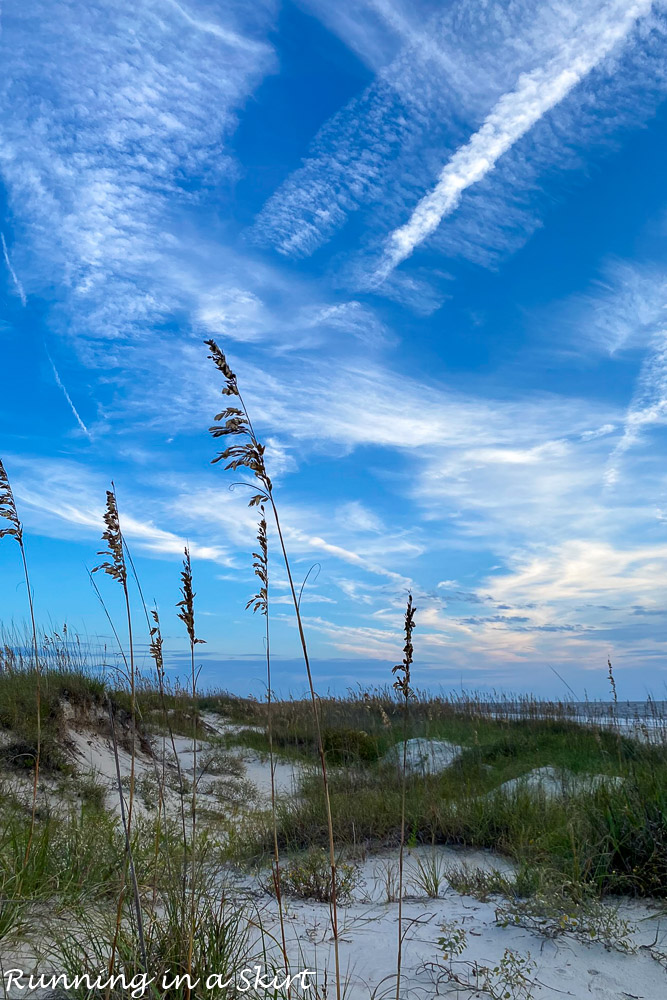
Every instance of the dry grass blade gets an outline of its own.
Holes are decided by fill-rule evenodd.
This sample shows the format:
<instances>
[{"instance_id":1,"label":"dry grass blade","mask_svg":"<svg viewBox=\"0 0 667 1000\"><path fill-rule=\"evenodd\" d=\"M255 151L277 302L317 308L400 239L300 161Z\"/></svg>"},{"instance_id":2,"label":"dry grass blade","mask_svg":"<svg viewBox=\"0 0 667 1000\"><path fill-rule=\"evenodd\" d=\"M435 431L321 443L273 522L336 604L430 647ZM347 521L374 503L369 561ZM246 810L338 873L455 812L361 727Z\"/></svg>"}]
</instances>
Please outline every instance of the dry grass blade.
<instances>
[{"instance_id":1,"label":"dry grass blade","mask_svg":"<svg viewBox=\"0 0 667 1000\"><path fill-rule=\"evenodd\" d=\"M193 581L191 559L188 547L184 551L184 557L181 575L181 589L182 599L177 605L179 619L185 624L190 643L192 716L193 729L192 734L193 770L191 812L191 889L190 922L187 961L187 972L189 976L192 971L196 918L196 846L197 816L197 738L198 734L197 691L197 675L195 663L195 646L205 641L196 637ZM186 990L186 996L190 997L190 986Z\"/></svg>"},{"instance_id":2,"label":"dry grass blade","mask_svg":"<svg viewBox=\"0 0 667 1000\"><path fill-rule=\"evenodd\" d=\"M33 782L31 821L24 859L24 869L28 864L35 830L37 798L41 751L41 672L33 598L23 534L23 527L18 514L11 484L3 463L0 460L0 519L7 521L9 526L0 527L0 538L10 536L15 538L19 546L28 599L31 625L34 667L36 678L36 749Z\"/></svg>"},{"instance_id":3,"label":"dry grass blade","mask_svg":"<svg viewBox=\"0 0 667 1000\"><path fill-rule=\"evenodd\" d=\"M93 573L102 571L120 584L124 597L128 633L131 729L131 757L129 795L127 814L123 819L126 842L129 850L135 792L136 742L137 717L136 710L136 671L134 653L133 629L125 554L125 544L121 526L114 484L106 493L106 504L104 516L105 530L102 535L102 539L107 545L107 549L97 552L106 559L93 569ZM145 956L145 946L141 905L135 868L129 852L126 858L130 865L137 922L137 927L142 955ZM110 973L115 959L115 950L120 930L124 885L120 892L117 909L116 930L109 965ZM121 813L125 804L121 802Z\"/></svg>"},{"instance_id":4,"label":"dry grass blade","mask_svg":"<svg viewBox=\"0 0 667 1000\"><path fill-rule=\"evenodd\" d=\"M173 729L167 706L165 692L165 670L163 654L163 641L158 610L155 608L149 613L154 625L149 625L150 640L149 645L149 651L155 663L158 683L158 690L164 723L167 729L174 761L177 771L179 786L179 809L181 821L183 852L184 858L187 851L187 840L184 798L184 785L180 759L176 746ZM185 908L186 894L186 868L183 864L182 891L182 903Z\"/></svg>"},{"instance_id":5,"label":"dry grass blade","mask_svg":"<svg viewBox=\"0 0 667 1000\"><path fill-rule=\"evenodd\" d=\"M411 594L409 593L404 621L405 644L403 649L404 655L401 663L393 667L392 672L397 678L392 687L403 697L403 744L401 798L401 828L399 854L398 930L396 1000L399 1000L401 982L403 935L403 895L406 799L408 718L409 701L412 694L411 683L411 671L414 650L412 636L415 625L415 608Z\"/></svg>"},{"instance_id":6,"label":"dry grass blade","mask_svg":"<svg viewBox=\"0 0 667 1000\"><path fill-rule=\"evenodd\" d=\"M281 946L286 973L289 975L289 963L286 940L285 919L283 906L276 801L275 771L276 765L273 744L272 682L271 675L269 602L269 570L267 528L264 505L261 504L257 538L259 552L253 552L253 569L260 582L259 591L246 603L246 610L252 607L253 613L260 611L265 619L265 638L267 677L267 732L269 748L270 781L273 842L272 880L278 906L281 937Z\"/></svg>"}]
</instances>

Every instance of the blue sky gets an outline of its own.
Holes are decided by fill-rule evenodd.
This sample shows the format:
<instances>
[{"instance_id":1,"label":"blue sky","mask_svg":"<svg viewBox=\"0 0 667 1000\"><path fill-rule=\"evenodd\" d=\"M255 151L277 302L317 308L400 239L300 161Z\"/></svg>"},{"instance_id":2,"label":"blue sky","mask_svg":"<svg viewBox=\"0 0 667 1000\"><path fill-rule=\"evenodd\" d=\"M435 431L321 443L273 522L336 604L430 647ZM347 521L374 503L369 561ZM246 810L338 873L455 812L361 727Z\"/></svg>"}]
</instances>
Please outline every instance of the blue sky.
<instances>
[{"instance_id":1,"label":"blue sky","mask_svg":"<svg viewBox=\"0 0 667 1000\"><path fill-rule=\"evenodd\" d=\"M566 693L554 669L580 694L606 695L606 655L613 657L621 696L663 695L667 652L666 311L667 8L649 0L533 0L224 2L212 0L5 0L0 28L0 336L2 351L1 450L26 527L39 618L80 632L95 648L113 641L86 574L96 561L105 490L114 479L127 538L147 596L161 607L172 669L179 670L185 645L175 613L182 547L188 539L194 560L204 681L261 693L262 622L243 610L254 587L251 562L256 517L220 467L209 464L216 449L206 430L220 403L220 383L201 341L213 336L227 351L266 449L298 578L314 564L303 605L320 688L382 682L401 653L402 608L410 588L417 602L417 684ZM283 572L273 563L273 641L278 689L301 691L303 682ZM7 539L0 548L0 586L4 621L26 616L16 547ZM101 582L114 616L121 608L109 579Z\"/></svg>"}]
</instances>

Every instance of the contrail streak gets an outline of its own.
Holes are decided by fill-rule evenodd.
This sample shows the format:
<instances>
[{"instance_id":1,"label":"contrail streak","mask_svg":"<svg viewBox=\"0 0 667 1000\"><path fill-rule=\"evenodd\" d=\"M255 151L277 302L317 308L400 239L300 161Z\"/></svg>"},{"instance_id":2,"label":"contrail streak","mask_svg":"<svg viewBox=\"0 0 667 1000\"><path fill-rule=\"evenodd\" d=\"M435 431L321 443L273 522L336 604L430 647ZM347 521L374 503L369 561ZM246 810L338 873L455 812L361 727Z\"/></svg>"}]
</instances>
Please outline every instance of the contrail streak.
<instances>
[{"instance_id":1,"label":"contrail streak","mask_svg":"<svg viewBox=\"0 0 667 1000\"><path fill-rule=\"evenodd\" d=\"M634 0L630 3L613 3L603 17L590 22L569 41L561 52L544 67L521 75L515 89L500 98L481 127L468 142L457 150L442 170L436 187L419 202L408 222L390 233L376 277L381 280L412 253L414 249L437 229L443 219L457 207L465 190L485 177L495 166L499 158L533 127L543 115L562 101L578 83L592 71L627 35L640 17L650 12L653 0ZM620 5L622 15L613 19L609 16L617 11Z\"/></svg>"},{"instance_id":2,"label":"contrail streak","mask_svg":"<svg viewBox=\"0 0 667 1000\"><path fill-rule=\"evenodd\" d=\"M91 439L91 435L89 430L80 416L64 384L61 379L58 371L47 349L47 356L51 365L56 383L63 393L75 418L78 425L88 438Z\"/></svg>"},{"instance_id":3,"label":"contrail streak","mask_svg":"<svg viewBox=\"0 0 667 1000\"><path fill-rule=\"evenodd\" d=\"M0 233L0 239L2 246L3 254L6 265L17 291L23 306L26 307L27 299L22 285L12 266L9 255L7 245L5 240L4 233Z\"/></svg>"}]
</instances>

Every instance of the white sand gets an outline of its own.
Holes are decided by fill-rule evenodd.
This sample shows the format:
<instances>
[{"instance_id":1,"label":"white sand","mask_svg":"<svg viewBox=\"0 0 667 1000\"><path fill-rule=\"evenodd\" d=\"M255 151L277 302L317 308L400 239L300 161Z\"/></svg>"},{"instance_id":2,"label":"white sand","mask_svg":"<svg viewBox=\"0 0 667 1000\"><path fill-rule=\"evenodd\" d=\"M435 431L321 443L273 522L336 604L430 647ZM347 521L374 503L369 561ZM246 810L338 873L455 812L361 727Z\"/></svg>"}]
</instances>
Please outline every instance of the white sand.
<instances>
[{"instance_id":1,"label":"white sand","mask_svg":"<svg viewBox=\"0 0 667 1000\"><path fill-rule=\"evenodd\" d=\"M271 777L268 757L246 748L237 746L224 751L213 741L204 739L196 741L198 797L201 807L220 811L227 799L242 807L244 803L253 808L265 808L270 805ZM195 754L192 738L174 735L173 747L169 737L155 737L152 741L153 757L145 752L137 741L135 759L135 780L138 791L135 801L140 813L150 814L157 802L157 793L151 794L151 785L156 785L165 760L166 791L165 798L167 810L176 816L180 808L175 750L183 777L190 783L193 779ZM71 724L67 736L72 752L72 758L79 773L93 778L105 787L107 808L118 811L117 773L112 740L96 731ZM274 757L274 780L277 795L297 795L302 769L298 765ZM126 792L131 771L131 754L119 744L118 757L121 780ZM238 732L239 728L208 715L203 719L214 736ZM146 783L147 794L141 798L142 781Z\"/></svg>"},{"instance_id":2,"label":"white sand","mask_svg":"<svg viewBox=\"0 0 667 1000\"><path fill-rule=\"evenodd\" d=\"M574 774L567 770L546 766L505 782L489 794L510 796L524 790L543 795L550 799L562 798L583 793L592 793L601 787L618 787L624 783L620 776L593 774Z\"/></svg>"},{"instance_id":3,"label":"white sand","mask_svg":"<svg viewBox=\"0 0 667 1000\"><path fill-rule=\"evenodd\" d=\"M657 911L644 904L623 903L621 912L638 926L633 938L638 950L634 955L605 950L603 944L584 944L566 935L552 941L522 928L496 926L494 915L498 901L481 902L446 888L442 899L408 898L403 903L405 937L402 992L405 997L429 998L441 995L463 998L478 995L444 982L442 971L429 964L443 961L437 943L443 921L455 921L467 931L467 948L453 966L461 975L466 972L465 961L494 966L508 948L524 956L529 953L536 963L534 994L535 998L567 996L581 1000L637 997L658 1000L667 996L667 973L650 955L646 947L653 943L659 923ZM378 866L396 861L397 852L368 859L361 865L367 884L356 893L355 903L340 910L340 962L346 982L346 1000L369 1000L369 996L391 997L395 992L398 903L379 901L383 891L376 877ZM328 905L287 899L289 950L299 968L317 968L320 984L326 967L329 975L329 997L334 995L332 979L334 964ZM442 863L475 867L502 867L507 863L486 853L434 848ZM276 900L266 898L262 906L262 921L274 934L278 929ZM433 849L425 848L410 852L405 866L409 875L418 857L427 860ZM657 947L667 948L667 920L664 933L659 933Z\"/></svg>"},{"instance_id":4,"label":"white sand","mask_svg":"<svg viewBox=\"0 0 667 1000\"><path fill-rule=\"evenodd\" d=\"M415 774L436 774L445 770L461 757L463 751L461 747L446 741L423 738L414 738L399 742L386 753L384 760L389 763L395 763L402 767L403 762L404 746L406 753L406 766L408 771Z\"/></svg>"}]
</instances>

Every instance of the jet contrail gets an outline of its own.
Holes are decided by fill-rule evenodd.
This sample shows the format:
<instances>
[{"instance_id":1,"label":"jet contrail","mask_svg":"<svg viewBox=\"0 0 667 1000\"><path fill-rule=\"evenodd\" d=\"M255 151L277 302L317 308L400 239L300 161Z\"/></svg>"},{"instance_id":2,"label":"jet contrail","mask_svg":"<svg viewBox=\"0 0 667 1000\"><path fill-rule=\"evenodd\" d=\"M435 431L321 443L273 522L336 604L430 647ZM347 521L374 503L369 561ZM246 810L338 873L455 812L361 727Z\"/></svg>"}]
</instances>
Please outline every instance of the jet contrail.
<instances>
[{"instance_id":1,"label":"jet contrail","mask_svg":"<svg viewBox=\"0 0 667 1000\"><path fill-rule=\"evenodd\" d=\"M78 412L64 384L61 379L58 371L47 349L47 356L51 365L56 383L63 393L80 428L90 440L91 434Z\"/></svg>"},{"instance_id":2,"label":"jet contrail","mask_svg":"<svg viewBox=\"0 0 667 1000\"><path fill-rule=\"evenodd\" d=\"M25 308L27 300L23 287L14 270L11 263L5 238L3 233L0 232L0 240L2 244L2 248L5 262L22 303Z\"/></svg>"}]
</instances>

